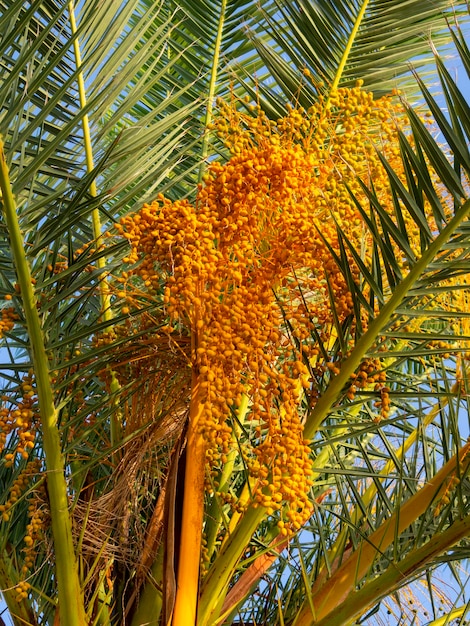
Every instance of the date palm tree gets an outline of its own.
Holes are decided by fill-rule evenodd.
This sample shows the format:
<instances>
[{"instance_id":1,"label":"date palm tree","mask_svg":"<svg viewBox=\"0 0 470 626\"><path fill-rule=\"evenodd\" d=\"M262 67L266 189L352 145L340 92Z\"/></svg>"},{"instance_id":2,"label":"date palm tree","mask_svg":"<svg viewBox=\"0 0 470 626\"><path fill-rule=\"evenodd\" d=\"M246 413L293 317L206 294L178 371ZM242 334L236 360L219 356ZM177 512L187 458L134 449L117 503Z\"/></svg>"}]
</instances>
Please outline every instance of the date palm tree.
<instances>
[{"instance_id":1,"label":"date palm tree","mask_svg":"<svg viewBox=\"0 0 470 626\"><path fill-rule=\"evenodd\" d=\"M468 368L470 337L468 322L469 106L438 52L452 42L469 77L470 54L459 26L467 11L445 0L307 2L234 0L165 2L100 0L0 0L0 181L2 212L0 246L1 347L0 466L0 586L13 624L84 625L348 624L391 619L395 623L449 623L466 615L465 576L469 529ZM458 591L452 594L438 580L444 573ZM437 101L430 91L438 78L442 95Z\"/></svg>"}]
</instances>

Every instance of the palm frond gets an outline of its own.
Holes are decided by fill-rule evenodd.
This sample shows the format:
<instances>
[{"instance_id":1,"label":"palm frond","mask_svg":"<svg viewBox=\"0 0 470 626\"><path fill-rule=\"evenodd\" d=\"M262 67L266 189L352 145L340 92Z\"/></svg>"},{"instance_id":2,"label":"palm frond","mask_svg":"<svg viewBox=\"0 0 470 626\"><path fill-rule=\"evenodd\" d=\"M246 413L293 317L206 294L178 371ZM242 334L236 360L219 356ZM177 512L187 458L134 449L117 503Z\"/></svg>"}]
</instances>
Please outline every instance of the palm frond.
<instances>
[{"instance_id":1,"label":"palm frond","mask_svg":"<svg viewBox=\"0 0 470 626\"><path fill-rule=\"evenodd\" d=\"M261 91L267 107L276 109L278 113L284 109L281 99L297 99L306 108L317 99L319 90L340 86L353 86L357 80L363 80L366 88L378 96L390 93L397 88L404 88L410 97L417 93L416 84L410 77L411 62L415 68L427 66L432 59L430 40L439 49L448 44L451 38L446 21L466 13L445 0L430 4L419 0L390 3L386 0L376 2L349 0L331 3L326 0L313 3L303 1L285 2L278 0L273 11L269 8L264 11L267 27L258 29L253 39L260 56L275 79L273 87L263 85ZM305 69L312 73L313 83L302 79ZM303 85L300 91L298 86L303 80Z\"/></svg>"}]
</instances>

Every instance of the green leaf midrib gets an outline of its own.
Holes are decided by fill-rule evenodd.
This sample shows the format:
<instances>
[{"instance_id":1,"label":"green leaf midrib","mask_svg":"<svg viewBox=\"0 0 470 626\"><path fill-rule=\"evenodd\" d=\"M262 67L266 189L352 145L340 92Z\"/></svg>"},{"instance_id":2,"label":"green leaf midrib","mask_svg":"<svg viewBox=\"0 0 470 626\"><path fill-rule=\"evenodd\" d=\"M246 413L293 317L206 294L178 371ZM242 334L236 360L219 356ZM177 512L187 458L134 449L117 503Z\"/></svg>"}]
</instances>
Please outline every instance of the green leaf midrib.
<instances>
[{"instance_id":1,"label":"green leaf midrib","mask_svg":"<svg viewBox=\"0 0 470 626\"><path fill-rule=\"evenodd\" d=\"M370 0L364 0L363 3L358 12L355 22L351 31L337 70L330 88L330 93L336 90L338 87L355 42L362 23L365 17L367 8Z\"/></svg>"}]
</instances>

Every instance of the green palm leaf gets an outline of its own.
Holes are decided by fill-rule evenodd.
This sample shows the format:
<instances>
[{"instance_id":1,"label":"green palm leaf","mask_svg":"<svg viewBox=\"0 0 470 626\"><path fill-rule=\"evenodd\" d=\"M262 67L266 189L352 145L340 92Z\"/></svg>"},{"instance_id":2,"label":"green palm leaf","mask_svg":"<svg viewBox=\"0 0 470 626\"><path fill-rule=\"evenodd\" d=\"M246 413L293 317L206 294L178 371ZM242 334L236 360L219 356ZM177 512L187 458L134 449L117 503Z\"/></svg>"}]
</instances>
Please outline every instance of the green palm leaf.
<instances>
[{"instance_id":1,"label":"green palm leaf","mask_svg":"<svg viewBox=\"0 0 470 626\"><path fill-rule=\"evenodd\" d=\"M311 3L300 0L296 2L282 2L278 0L274 12L268 8L265 12L267 36L254 39L258 52L275 80L276 87L263 97L280 111L284 108L280 99L275 92L279 90L288 101L296 97L305 108L317 97L318 89L342 86L353 86L358 79L363 80L365 87L377 96L390 93L397 88L405 88L410 95L416 94L416 83L409 80L410 62L417 68L428 65L433 56L429 44L431 38L437 48L449 42L446 18L454 19L454 6L445 0L431 4L419 0L411 2L352 1L328 2L327 0ZM314 77L313 88L307 83L299 93L299 85L304 70L309 70Z\"/></svg>"}]
</instances>

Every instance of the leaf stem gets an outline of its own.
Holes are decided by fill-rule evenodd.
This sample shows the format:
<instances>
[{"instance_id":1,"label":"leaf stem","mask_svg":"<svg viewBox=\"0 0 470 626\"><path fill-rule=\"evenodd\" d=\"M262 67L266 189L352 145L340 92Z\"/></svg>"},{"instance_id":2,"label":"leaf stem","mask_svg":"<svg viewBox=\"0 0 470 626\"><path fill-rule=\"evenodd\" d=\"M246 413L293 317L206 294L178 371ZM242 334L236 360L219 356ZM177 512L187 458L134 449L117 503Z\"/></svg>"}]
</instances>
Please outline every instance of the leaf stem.
<instances>
[{"instance_id":1,"label":"leaf stem","mask_svg":"<svg viewBox=\"0 0 470 626\"><path fill-rule=\"evenodd\" d=\"M201 153L203 160L200 167L198 181L200 183L205 170L205 161L204 161L208 154L209 142L209 137L207 129L212 120L212 113L214 104L214 100L217 84L217 76L221 45L223 30L225 22L225 15L227 0L222 0L221 4L219 21L216 38L211 73L208 95L206 113L204 124L205 128L205 132L202 143L202 148Z\"/></svg>"},{"instance_id":2,"label":"leaf stem","mask_svg":"<svg viewBox=\"0 0 470 626\"><path fill-rule=\"evenodd\" d=\"M266 515L266 509L262 506L249 506L245 512L231 535L221 548L204 581L199 604L198 619L197 626L209 626L216 623L223 605L230 581L232 580L236 565L242 556L256 529Z\"/></svg>"},{"instance_id":3,"label":"leaf stem","mask_svg":"<svg viewBox=\"0 0 470 626\"><path fill-rule=\"evenodd\" d=\"M113 448L121 441L121 425L122 417L116 396L120 390L120 385L114 371L110 371L110 387L113 398L113 409L110 428L111 434L111 444ZM94 161L89 118L88 114L83 114L82 125L87 172L91 173L94 168ZM103 321L112 321L111 298L109 288L106 278L100 281L100 296ZM69 0L69 12L71 31L75 38L73 42L75 58L77 69L81 69L82 61L80 47L77 35L77 27L73 0ZM103 244L102 234L102 226L98 207L91 212L93 233L97 249ZM85 109L87 102L83 72L81 70L77 76L79 97L81 109ZM96 262L98 268L104 272L107 264L105 256L100 256ZM89 191L92 198L97 196L96 179L90 182Z\"/></svg>"},{"instance_id":4,"label":"leaf stem","mask_svg":"<svg viewBox=\"0 0 470 626\"><path fill-rule=\"evenodd\" d=\"M49 498L55 556L61 623L68 626L83 626L85 622L85 614L72 536L72 527L68 504L67 485L64 473L64 461L57 422L57 411L54 405L54 396L49 373L49 365L38 311L36 294L33 287L30 269L26 255L10 181L9 173L5 157L3 141L0 140L0 186L2 193L3 211L9 235L11 248L19 285L31 350L39 402L44 449L47 473L47 487Z\"/></svg>"},{"instance_id":5,"label":"leaf stem","mask_svg":"<svg viewBox=\"0 0 470 626\"><path fill-rule=\"evenodd\" d=\"M361 25L370 0L364 0L348 39L348 41L344 51L333 82L330 88L330 93L335 91L338 87L340 81L353 46L358 32Z\"/></svg>"}]
</instances>

